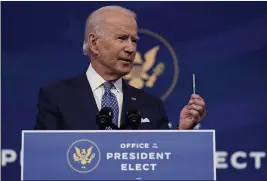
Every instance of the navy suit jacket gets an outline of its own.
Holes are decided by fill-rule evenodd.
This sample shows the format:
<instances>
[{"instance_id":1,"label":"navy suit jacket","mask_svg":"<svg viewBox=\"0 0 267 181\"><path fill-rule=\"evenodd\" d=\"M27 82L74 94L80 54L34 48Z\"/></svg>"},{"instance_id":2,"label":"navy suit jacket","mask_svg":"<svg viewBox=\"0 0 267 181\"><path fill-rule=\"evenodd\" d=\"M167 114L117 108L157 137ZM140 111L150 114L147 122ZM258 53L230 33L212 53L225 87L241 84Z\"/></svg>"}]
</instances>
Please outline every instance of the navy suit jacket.
<instances>
[{"instance_id":1,"label":"navy suit jacket","mask_svg":"<svg viewBox=\"0 0 267 181\"><path fill-rule=\"evenodd\" d=\"M40 88L38 104L38 110L36 122L34 129L37 130L93 130L100 129L96 123L96 116L99 111L98 110L95 100L85 73L82 74L76 77L73 77L49 84ZM139 129L147 130L156 129L169 129L168 122L163 103L161 100L141 90L135 88L129 85L123 80L123 102L121 118L121 123L124 124L126 120L126 115L129 108L134 108L140 111L142 118L148 118L150 122L140 124Z\"/></svg>"}]
</instances>

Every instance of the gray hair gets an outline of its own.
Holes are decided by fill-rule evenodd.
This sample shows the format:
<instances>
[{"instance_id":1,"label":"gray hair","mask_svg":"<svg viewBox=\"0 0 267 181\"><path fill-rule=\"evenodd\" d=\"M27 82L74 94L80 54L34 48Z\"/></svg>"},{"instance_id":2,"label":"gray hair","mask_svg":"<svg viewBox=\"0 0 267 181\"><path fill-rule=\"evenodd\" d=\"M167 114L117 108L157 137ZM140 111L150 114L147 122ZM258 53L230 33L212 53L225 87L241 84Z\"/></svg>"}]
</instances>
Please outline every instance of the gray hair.
<instances>
[{"instance_id":1,"label":"gray hair","mask_svg":"<svg viewBox=\"0 0 267 181\"><path fill-rule=\"evenodd\" d=\"M105 6L92 12L87 19L85 27L85 31L83 45L83 54L85 55L89 55L88 39L88 35L91 33L94 33L95 35L100 37L103 36L103 27L102 27L104 20L105 22L105 17L103 16L102 15L103 12L112 11L117 11L125 14L130 16L135 19L136 19L136 14L130 10L120 6Z\"/></svg>"}]
</instances>

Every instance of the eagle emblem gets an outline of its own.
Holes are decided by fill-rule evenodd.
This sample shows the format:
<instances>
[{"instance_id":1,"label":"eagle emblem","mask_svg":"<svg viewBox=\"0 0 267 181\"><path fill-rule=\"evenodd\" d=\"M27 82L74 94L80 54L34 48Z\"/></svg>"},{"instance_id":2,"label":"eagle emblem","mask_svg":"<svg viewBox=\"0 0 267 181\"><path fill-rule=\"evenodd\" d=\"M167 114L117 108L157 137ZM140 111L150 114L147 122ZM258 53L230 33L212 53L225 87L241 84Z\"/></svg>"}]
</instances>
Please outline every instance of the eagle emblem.
<instances>
[{"instance_id":1,"label":"eagle emblem","mask_svg":"<svg viewBox=\"0 0 267 181\"><path fill-rule=\"evenodd\" d=\"M140 52L136 52L136 55L134 61L134 65L130 73L125 76L124 77L125 80L129 80L129 84L139 89L144 88L142 87L146 86L150 88L153 87L155 82L156 82L158 76L162 74L165 68L165 67L164 63L160 63L153 69L153 73L149 76L148 71L152 68L156 61L156 56L159 49L159 46L155 46L146 52L144 56L145 61L143 60Z\"/></svg>"},{"instance_id":2,"label":"eagle emblem","mask_svg":"<svg viewBox=\"0 0 267 181\"><path fill-rule=\"evenodd\" d=\"M67 158L68 166L69 164L70 168L79 173L89 173L96 169L97 168L99 164L101 159L101 155L100 150L96 143L90 140L86 139L79 139L72 143L69 147L66 154Z\"/></svg>"},{"instance_id":3,"label":"eagle emblem","mask_svg":"<svg viewBox=\"0 0 267 181\"><path fill-rule=\"evenodd\" d=\"M73 153L73 157L74 161L78 162L80 163L82 168L86 169L86 165L91 163L91 162L95 157L95 153L92 153L93 146L89 147L86 151L86 149L81 149L77 147L75 147L75 153Z\"/></svg>"}]
</instances>

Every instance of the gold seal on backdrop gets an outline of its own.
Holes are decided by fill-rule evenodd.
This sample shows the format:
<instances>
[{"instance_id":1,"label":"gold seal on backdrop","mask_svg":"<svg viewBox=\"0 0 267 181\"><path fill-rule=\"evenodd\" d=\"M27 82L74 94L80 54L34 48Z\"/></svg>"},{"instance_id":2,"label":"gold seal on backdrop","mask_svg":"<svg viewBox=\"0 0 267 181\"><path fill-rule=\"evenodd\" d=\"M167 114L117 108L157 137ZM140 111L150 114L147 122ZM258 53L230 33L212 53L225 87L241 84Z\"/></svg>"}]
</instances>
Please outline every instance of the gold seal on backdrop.
<instances>
[{"instance_id":1,"label":"gold seal on backdrop","mask_svg":"<svg viewBox=\"0 0 267 181\"><path fill-rule=\"evenodd\" d=\"M124 76L124 79L127 80L130 85L139 89L147 88L150 89L154 88L161 89L168 86L167 90L164 91L161 96L161 99L164 100L169 96L177 84L179 72L178 64L178 60L176 55L173 49L169 43L161 36L149 30L143 29L139 29L139 34L152 37L156 41L153 46L148 49L144 50L138 50L135 57L133 67L131 71L128 75ZM161 76L168 73L168 72L172 72L172 79L168 85L166 83L162 78L160 84L158 82ZM158 54L164 51L169 54L168 57L161 57L159 58ZM142 44L147 43L151 42L144 42L140 41ZM157 85L161 85L158 88Z\"/></svg>"}]
</instances>

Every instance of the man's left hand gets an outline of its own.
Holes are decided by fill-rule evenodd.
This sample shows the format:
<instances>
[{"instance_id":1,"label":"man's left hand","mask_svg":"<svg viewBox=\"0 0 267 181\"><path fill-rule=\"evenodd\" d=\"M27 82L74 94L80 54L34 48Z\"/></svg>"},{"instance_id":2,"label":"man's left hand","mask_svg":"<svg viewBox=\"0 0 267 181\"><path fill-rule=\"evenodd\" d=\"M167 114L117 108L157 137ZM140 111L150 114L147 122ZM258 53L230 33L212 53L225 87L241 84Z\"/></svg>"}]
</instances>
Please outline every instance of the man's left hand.
<instances>
[{"instance_id":1,"label":"man's left hand","mask_svg":"<svg viewBox=\"0 0 267 181\"><path fill-rule=\"evenodd\" d=\"M196 94L192 94L188 104L183 108L180 114L180 118L179 129L193 129L206 115L206 106L204 101L202 97Z\"/></svg>"}]
</instances>

